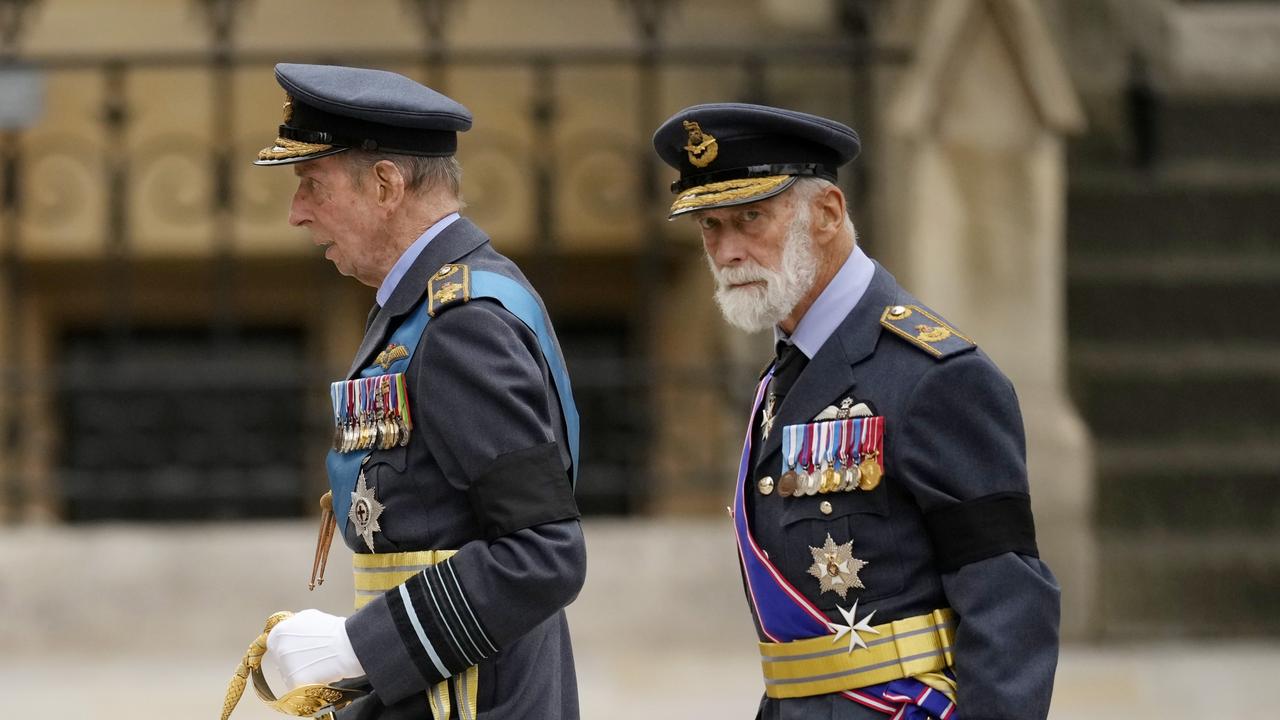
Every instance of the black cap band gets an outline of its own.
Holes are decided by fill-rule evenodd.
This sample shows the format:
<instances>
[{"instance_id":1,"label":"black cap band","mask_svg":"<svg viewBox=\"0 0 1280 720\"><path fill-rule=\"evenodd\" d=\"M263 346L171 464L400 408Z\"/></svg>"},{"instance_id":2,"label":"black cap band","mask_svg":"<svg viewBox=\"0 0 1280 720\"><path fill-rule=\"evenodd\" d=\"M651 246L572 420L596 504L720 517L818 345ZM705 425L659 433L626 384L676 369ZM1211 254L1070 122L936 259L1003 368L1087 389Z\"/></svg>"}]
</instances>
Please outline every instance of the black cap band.
<instances>
[{"instance_id":1,"label":"black cap band","mask_svg":"<svg viewBox=\"0 0 1280 720\"><path fill-rule=\"evenodd\" d=\"M457 133L453 131L407 128L381 124L329 113L293 98L291 118L279 127L279 137L306 143L323 144L420 156L451 156L457 152Z\"/></svg>"}]
</instances>

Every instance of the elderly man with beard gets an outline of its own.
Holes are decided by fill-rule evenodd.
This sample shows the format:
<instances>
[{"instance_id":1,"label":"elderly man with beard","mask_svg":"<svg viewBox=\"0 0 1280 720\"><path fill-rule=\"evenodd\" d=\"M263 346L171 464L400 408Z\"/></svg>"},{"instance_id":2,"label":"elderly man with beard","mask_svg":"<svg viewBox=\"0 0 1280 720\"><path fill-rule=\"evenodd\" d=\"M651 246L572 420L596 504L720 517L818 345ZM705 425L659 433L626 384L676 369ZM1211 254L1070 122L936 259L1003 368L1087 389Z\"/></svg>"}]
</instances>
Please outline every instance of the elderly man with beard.
<instances>
[{"instance_id":1,"label":"elderly man with beard","mask_svg":"<svg viewBox=\"0 0 1280 720\"><path fill-rule=\"evenodd\" d=\"M1012 384L974 343L909 293L861 249L836 174L860 149L857 133L831 120L783 109L743 104L710 104L685 108L666 121L653 136L658 155L680 173L670 217L689 216L698 225L716 285L716 300L730 324L750 332L773 328L777 356L759 380L734 492L733 519L746 595L758 634L765 691L757 718L898 718L956 720L1044 718L1048 713L1058 650L1059 588L1038 554L1029 499L1022 420Z\"/></svg>"}]
</instances>

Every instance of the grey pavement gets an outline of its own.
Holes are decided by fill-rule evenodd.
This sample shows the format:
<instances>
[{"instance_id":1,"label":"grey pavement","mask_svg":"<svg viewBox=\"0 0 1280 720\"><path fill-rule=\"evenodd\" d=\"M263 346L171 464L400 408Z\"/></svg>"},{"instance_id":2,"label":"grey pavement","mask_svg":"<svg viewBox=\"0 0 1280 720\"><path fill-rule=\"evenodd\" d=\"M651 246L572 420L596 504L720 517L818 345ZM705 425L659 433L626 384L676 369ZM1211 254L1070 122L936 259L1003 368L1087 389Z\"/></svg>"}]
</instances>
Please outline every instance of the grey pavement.
<instances>
[{"instance_id":1,"label":"grey pavement","mask_svg":"<svg viewBox=\"0 0 1280 720\"><path fill-rule=\"evenodd\" d=\"M217 717L230 672L268 614L276 610L315 607L339 614L349 613L351 585L347 551L335 546L327 584L312 594L305 589L316 528L311 522L278 522L210 525L39 527L0 530L0 692L6 717L131 719ZM584 718L751 718L761 690L751 628L735 567L731 530L725 518L595 521L588 523L589 567L587 584L571 612ZM1280 642L1203 641L1125 645L1069 645L1063 649L1052 715L1057 720L1132 718L1274 717L1266 691L1280 669ZM281 717L247 697L233 717L248 720Z\"/></svg>"}]
</instances>

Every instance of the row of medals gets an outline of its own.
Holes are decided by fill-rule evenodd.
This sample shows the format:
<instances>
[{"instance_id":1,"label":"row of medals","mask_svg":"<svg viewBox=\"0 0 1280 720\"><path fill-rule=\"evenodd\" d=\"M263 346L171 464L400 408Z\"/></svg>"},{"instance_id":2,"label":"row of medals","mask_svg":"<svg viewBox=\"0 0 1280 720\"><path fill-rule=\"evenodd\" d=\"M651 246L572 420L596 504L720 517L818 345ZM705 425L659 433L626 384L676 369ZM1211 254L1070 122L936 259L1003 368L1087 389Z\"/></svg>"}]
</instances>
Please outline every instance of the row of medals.
<instances>
[{"instance_id":1,"label":"row of medals","mask_svg":"<svg viewBox=\"0 0 1280 720\"><path fill-rule=\"evenodd\" d=\"M335 429L333 447L339 452L379 449L384 450L407 445L410 437L410 428L402 417L384 414L379 416L361 417L338 425Z\"/></svg>"},{"instance_id":2,"label":"row of medals","mask_svg":"<svg viewBox=\"0 0 1280 720\"><path fill-rule=\"evenodd\" d=\"M810 471L789 470L782 474L777 485L777 491L780 497L809 496L838 492L851 492L855 490L870 491L879 486L883 473L882 467L878 461L878 451L864 455L859 463L850 465L842 469L837 469L825 464ZM760 489L763 494L768 494L763 484Z\"/></svg>"}]
</instances>

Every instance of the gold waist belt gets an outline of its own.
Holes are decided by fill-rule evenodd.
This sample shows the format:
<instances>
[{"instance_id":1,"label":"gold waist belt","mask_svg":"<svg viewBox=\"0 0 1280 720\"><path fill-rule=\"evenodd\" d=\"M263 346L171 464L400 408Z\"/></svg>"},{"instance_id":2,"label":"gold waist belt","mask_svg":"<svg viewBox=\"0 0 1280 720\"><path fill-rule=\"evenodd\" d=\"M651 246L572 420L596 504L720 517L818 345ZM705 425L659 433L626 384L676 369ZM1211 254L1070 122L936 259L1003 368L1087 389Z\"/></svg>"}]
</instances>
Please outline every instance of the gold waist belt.
<instances>
[{"instance_id":1,"label":"gold waist belt","mask_svg":"<svg viewBox=\"0 0 1280 720\"><path fill-rule=\"evenodd\" d=\"M811 696L849 690L939 671L954 664L952 653L955 623L954 613L949 609L940 609L928 614L894 621L873 627L874 632L865 634L866 647L859 647L850 652L847 637L835 642L835 634L783 643L759 643L767 696L773 698L787 698Z\"/></svg>"},{"instance_id":2,"label":"gold waist belt","mask_svg":"<svg viewBox=\"0 0 1280 720\"><path fill-rule=\"evenodd\" d=\"M358 610L382 594L399 586L424 570L455 555L457 550L429 550L413 552L369 554L353 554L355 606ZM475 720L477 712L478 667L472 666L428 689L428 697L433 717L437 720L448 720L454 698L458 699L458 714L461 720Z\"/></svg>"}]
</instances>

